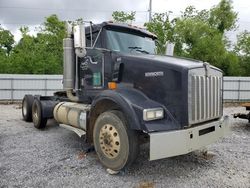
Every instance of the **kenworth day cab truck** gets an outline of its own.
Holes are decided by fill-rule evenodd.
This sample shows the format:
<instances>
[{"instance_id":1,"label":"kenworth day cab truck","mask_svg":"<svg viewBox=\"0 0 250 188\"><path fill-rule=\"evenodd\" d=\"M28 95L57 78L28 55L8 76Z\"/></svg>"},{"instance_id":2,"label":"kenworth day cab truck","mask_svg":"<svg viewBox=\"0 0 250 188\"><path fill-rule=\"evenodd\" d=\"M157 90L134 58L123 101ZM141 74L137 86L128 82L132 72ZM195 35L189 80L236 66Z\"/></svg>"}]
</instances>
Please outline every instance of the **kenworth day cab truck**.
<instances>
[{"instance_id":1,"label":"kenworth day cab truck","mask_svg":"<svg viewBox=\"0 0 250 188\"><path fill-rule=\"evenodd\" d=\"M143 29L129 25L110 22L104 22L100 24L85 27L83 23L68 27L68 36L63 40L64 58L63 91L58 91L52 96L25 95L22 104L22 114L25 121L33 121L35 128L41 129L45 127L48 119L54 118L59 125L75 132L80 136L85 135L86 142L93 144L101 163L106 167L114 171L118 171L130 165L137 157L141 136L149 142L149 159L154 160L188 153L213 143L225 135L228 125L228 117L223 117L222 94L222 71L207 63L199 61L169 56L160 56L155 54L157 36Z\"/></svg>"}]
</instances>

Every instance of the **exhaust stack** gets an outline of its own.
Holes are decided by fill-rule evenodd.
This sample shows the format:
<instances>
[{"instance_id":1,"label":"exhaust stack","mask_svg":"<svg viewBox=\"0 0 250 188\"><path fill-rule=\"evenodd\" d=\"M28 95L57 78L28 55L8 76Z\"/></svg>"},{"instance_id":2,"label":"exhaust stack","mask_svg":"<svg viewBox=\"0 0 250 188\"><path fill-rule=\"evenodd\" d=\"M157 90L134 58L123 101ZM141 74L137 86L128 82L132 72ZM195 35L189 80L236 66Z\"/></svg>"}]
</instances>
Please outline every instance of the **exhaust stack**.
<instances>
[{"instance_id":1,"label":"exhaust stack","mask_svg":"<svg viewBox=\"0 0 250 188\"><path fill-rule=\"evenodd\" d=\"M74 87L75 77L74 79L75 73L75 65L74 61L75 61L74 57L74 53L73 40L72 38L66 38L64 39L63 40L64 59L64 66L63 83L63 88L66 90L72 90Z\"/></svg>"},{"instance_id":2,"label":"exhaust stack","mask_svg":"<svg viewBox=\"0 0 250 188\"><path fill-rule=\"evenodd\" d=\"M79 101L79 98L73 94L73 92L75 88L75 83L77 79L76 76L76 61L75 61L77 57L83 57L86 55L86 51L85 46L86 48L85 35L85 29L84 24L77 25L72 28L72 27L68 22L66 26L67 28L67 38L63 39L64 60L64 63L63 85L64 90L66 90L67 97L72 101L76 102ZM74 35L74 39L73 41L72 35ZM76 85L78 84L77 82Z\"/></svg>"}]
</instances>

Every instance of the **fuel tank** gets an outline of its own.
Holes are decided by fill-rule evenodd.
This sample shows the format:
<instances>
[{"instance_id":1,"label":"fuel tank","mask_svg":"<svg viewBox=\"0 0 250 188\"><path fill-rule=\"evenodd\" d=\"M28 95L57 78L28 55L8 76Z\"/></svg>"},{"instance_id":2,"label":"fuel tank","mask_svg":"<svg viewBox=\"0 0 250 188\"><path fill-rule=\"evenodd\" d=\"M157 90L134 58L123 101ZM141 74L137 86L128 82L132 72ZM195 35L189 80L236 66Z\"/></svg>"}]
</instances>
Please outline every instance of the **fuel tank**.
<instances>
[{"instance_id":1,"label":"fuel tank","mask_svg":"<svg viewBox=\"0 0 250 188\"><path fill-rule=\"evenodd\" d=\"M68 125L81 129L85 131L86 130L87 118L87 114L90 108L90 106L85 104L70 102L59 102L54 108L53 112L54 118L59 124L63 124Z\"/></svg>"}]
</instances>

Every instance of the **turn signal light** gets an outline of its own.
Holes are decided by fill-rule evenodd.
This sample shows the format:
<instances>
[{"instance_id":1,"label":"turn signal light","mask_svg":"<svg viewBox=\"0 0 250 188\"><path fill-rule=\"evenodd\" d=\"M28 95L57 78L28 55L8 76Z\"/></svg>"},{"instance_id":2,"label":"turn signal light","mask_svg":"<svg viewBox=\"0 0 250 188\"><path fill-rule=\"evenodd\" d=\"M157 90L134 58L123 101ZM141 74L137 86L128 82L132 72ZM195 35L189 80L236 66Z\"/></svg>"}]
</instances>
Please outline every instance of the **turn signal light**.
<instances>
[{"instance_id":1,"label":"turn signal light","mask_svg":"<svg viewBox=\"0 0 250 188\"><path fill-rule=\"evenodd\" d=\"M117 84L114 82L108 82L108 88L113 90L117 88Z\"/></svg>"}]
</instances>

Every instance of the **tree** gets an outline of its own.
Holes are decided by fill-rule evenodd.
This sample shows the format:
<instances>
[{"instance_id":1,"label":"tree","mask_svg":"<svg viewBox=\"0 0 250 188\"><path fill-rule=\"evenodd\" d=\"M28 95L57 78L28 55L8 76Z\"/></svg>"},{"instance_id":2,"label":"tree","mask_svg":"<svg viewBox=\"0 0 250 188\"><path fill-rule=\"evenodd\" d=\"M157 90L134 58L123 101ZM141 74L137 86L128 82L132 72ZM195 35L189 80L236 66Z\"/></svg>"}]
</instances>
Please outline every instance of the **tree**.
<instances>
[{"instance_id":1,"label":"tree","mask_svg":"<svg viewBox=\"0 0 250 188\"><path fill-rule=\"evenodd\" d=\"M14 44L14 37L11 33L11 32L7 30L0 27L0 73L3 73L8 72L9 68L10 68L10 64L9 57Z\"/></svg>"},{"instance_id":2,"label":"tree","mask_svg":"<svg viewBox=\"0 0 250 188\"><path fill-rule=\"evenodd\" d=\"M133 11L129 13L127 13L123 11L114 11L112 14L113 19L115 22L130 23L135 20L135 16L136 12L134 11Z\"/></svg>"},{"instance_id":3,"label":"tree","mask_svg":"<svg viewBox=\"0 0 250 188\"><path fill-rule=\"evenodd\" d=\"M61 74L63 69L63 39L66 34L66 29L63 21L60 21L56 15L52 15L47 17L44 23L36 37L28 34L29 29L26 27L21 27L20 30L22 34L22 39L18 43L13 50L13 53L10 59L12 63L11 65L13 68L10 73L15 73L38 74Z\"/></svg>"},{"instance_id":4,"label":"tree","mask_svg":"<svg viewBox=\"0 0 250 188\"><path fill-rule=\"evenodd\" d=\"M41 49L41 56L39 57L44 57L43 58L39 60L45 64L45 68L45 72L48 74L61 74L63 70L63 39L66 35L66 31L65 22L58 19L59 18L55 15L50 15L52 16L47 17L45 22L44 23L44 27L41 31L37 36L37 39Z\"/></svg>"},{"instance_id":5,"label":"tree","mask_svg":"<svg viewBox=\"0 0 250 188\"><path fill-rule=\"evenodd\" d=\"M169 19L169 13L155 13L152 18L151 22L145 23L144 25L147 29L149 31L157 35L158 38L157 43L157 53L160 54L165 54L166 46L166 42L168 41L173 42L174 40L174 32L173 34L174 26L174 21L171 22Z\"/></svg>"},{"instance_id":6,"label":"tree","mask_svg":"<svg viewBox=\"0 0 250 188\"><path fill-rule=\"evenodd\" d=\"M223 32L234 29L237 21L237 13L233 12L232 2L229 0L221 0L221 2L216 6L209 10L203 10L199 11L192 6L187 7L180 17L169 20L169 14L155 14L151 22L145 24L148 30L156 34L158 38L157 50L159 54L163 54L165 51L165 42L170 41L175 43L175 49L174 54L177 55L197 59L208 62L222 69L226 75L234 75L239 74L240 68L237 56L232 52L228 51L227 46L229 43Z\"/></svg>"},{"instance_id":7,"label":"tree","mask_svg":"<svg viewBox=\"0 0 250 188\"><path fill-rule=\"evenodd\" d=\"M37 65L36 56L35 49L36 45L35 41L35 37L33 37L27 34L24 34L21 39L13 49L12 56L11 54L10 61L11 68L8 72L8 73L27 74L32 74L36 72L33 72L40 68ZM22 30L22 28L19 29Z\"/></svg>"},{"instance_id":8,"label":"tree","mask_svg":"<svg viewBox=\"0 0 250 188\"><path fill-rule=\"evenodd\" d=\"M235 49L238 54L238 55L242 55L246 57L250 57L250 32L246 30L244 32L240 33L237 37L237 44L235 48Z\"/></svg>"},{"instance_id":9,"label":"tree","mask_svg":"<svg viewBox=\"0 0 250 188\"><path fill-rule=\"evenodd\" d=\"M21 28L19 29L22 35L22 37L27 36L29 31L29 28L26 26L21 26L23 27L19 27Z\"/></svg>"},{"instance_id":10,"label":"tree","mask_svg":"<svg viewBox=\"0 0 250 188\"><path fill-rule=\"evenodd\" d=\"M145 27L151 32L156 34L158 38L157 43L157 50L158 54L165 54L165 45L167 41L175 43L175 55L202 60L210 63L222 69L226 75L250 75L250 32L246 31L242 33L238 36L238 41L234 51L230 51L228 47L229 42L224 33L236 28L237 18L237 14L233 9L232 0L222 0L219 4L209 10L203 10L199 11L192 6L187 7L184 11L181 16L173 19L169 17L171 12L165 13L156 13L150 22L145 23ZM61 74L63 69L63 52L62 45L66 32L65 24L55 15L50 15L45 20L36 36L29 35L29 28L24 26L20 28L22 35L22 39L15 45L14 38L10 31L0 28L0 73L18 73L41 74ZM130 23L135 20L135 12L128 13L121 11L116 11L112 14L114 21Z\"/></svg>"},{"instance_id":11,"label":"tree","mask_svg":"<svg viewBox=\"0 0 250 188\"><path fill-rule=\"evenodd\" d=\"M209 24L214 27L218 29L217 30L224 34L226 32L224 31L229 31L236 28L237 17L237 13L233 11L232 1L230 0L221 0L219 4L210 10Z\"/></svg>"},{"instance_id":12,"label":"tree","mask_svg":"<svg viewBox=\"0 0 250 188\"><path fill-rule=\"evenodd\" d=\"M202 20L199 16L195 15L192 14L192 16L188 13L184 12L182 17L177 19L174 28L175 38L176 40L178 37L178 42L181 43L181 49L178 50L181 51L181 55L186 56L191 58L195 58L206 61L212 60L208 56L214 57L214 54L217 53L221 54L224 53L225 49L224 43L223 41L223 37L218 31Z\"/></svg>"},{"instance_id":13,"label":"tree","mask_svg":"<svg viewBox=\"0 0 250 188\"><path fill-rule=\"evenodd\" d=\"M235 23L236 19L232 20L232 16L228 18L231 19L227 21L225 17L223 22L218 18L224 13L229 16L233 12L231 6L227 6L227 8L225 11L223 4L224 0L222 2L217 6L208 11L204 10L198 11L193 7L187 7L187 8L180 18L176 19L174 31L175 35L182 47L179 51L181 51L181 55L192 58L197 59L211 63L211 64L220 68L224 71L225 75L235 75L239 73L239 69L237 56L233 53L227 50L227 40L224 35L224 31L229 30L233 27L233 23ZM213 20L213 22L210 21Z\"/></svg>"},{"instance_id":14,"label":"tree","mask_svg":"<svg viewBox=\"0 0 250 188\"><path fill-rule=\"evenodd\" d=\"M235 51L237 54L240 60L240 65L242 68L242 75L245 76L250 76L250 33L249 31L245 31L241 33L237 36L237 43L235 47Z\"/></svg>"},{"instance_id":15,"label":"tree","mask_svg":"<svg viewBox=\"0 0 250 188\"><path fill-rule=\"evenodd\" d=\"M14 43L14 37L11 33L11 32L0 27L0 50L4 51L8 54L6 55L9 55Z\"/></svg>"},{"instance_id":16,"label":"tree","mask_svg":"<svg viewBox=\"0 0 250 188\"><path fill-rule=\"evenodd\" d=\"M60 18L56 17L58 16L54 14L48 17L46 17L46 19L44 23L43 22L44 28L41 28L41 32L44 33L57 36L62 38L65 37L66 33L66 31L65 22L58 19Z\"/></svg>"}]
</instances>

